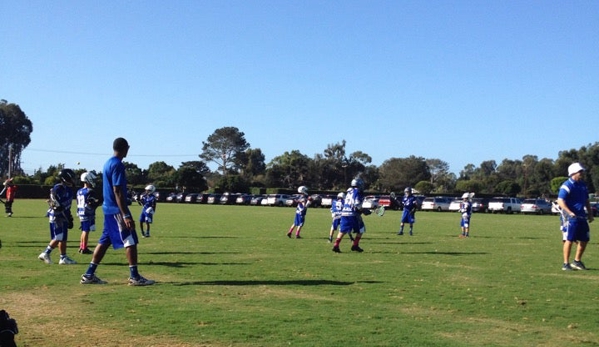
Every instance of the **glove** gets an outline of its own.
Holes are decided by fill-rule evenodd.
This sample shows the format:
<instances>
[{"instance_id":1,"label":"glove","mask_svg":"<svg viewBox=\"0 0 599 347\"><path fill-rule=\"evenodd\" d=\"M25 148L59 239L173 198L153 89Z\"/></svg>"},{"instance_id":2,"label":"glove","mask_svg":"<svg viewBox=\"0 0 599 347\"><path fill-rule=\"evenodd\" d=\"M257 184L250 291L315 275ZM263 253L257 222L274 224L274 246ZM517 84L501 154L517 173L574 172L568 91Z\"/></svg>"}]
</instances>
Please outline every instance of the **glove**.
<instances>
[{"instance_id":1,"label":"glove","mask_svg":"<svg viewBox=\"0 0 599 347\"><path fill-rule=\"evenodd\" d=\"M369 215L373 212L368 209L363 209L362 212L364 215Z\"/></svg>"},{"instance_id":2,"label":"glove","mask_svg":"<svg viewBox=\"0 0 599 347\"><path fill-rule=\"evenodd\" d=\"M67 227L68 229L72 229L74 226L73 218L72 216L68 216L67 219Z\"/></svg>"},{"instance_id":3,"label":"glove","mask_svg":"<svg viewBox=\"0 0 599 347\"><path fill-rule=\"evenodd\" d=\"M152 214L154 213L154 209L151 207L150 207L145 210L146 214Z\"/></svg>"}]
</instances>

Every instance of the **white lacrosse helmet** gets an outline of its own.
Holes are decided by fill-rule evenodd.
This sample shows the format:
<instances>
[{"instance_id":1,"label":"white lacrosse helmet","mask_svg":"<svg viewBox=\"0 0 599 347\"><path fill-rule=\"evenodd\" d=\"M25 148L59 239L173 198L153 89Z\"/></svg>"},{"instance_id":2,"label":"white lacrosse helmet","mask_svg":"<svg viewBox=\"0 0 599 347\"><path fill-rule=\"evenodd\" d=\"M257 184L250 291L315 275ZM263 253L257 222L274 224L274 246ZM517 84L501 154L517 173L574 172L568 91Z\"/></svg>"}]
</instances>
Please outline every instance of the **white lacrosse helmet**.
<instances>
[{"instance_id":1,"label":"white lacrosse helmet","mask_svg":"<svg viewBox=\"0 0 599 347\"><path fill-rule=\"evenodd\" d=\"M148 184L145 188L146 191L149 191L150 194L154 193L156 189L155 186L150 184L149 186Z\"/></svg>"},{"instance_id":2,"label":"white lacrosse helmet","mask_svg":"<svg viewBox=\"0 0 599 347\"><path fill-rule=\"evenodd\" d=\"M364 188L364 181L360 178L353 178L351 182L351 187L355 187L359 189L361 192Z\"/></svg>"},{"instance_id":3,"label":"white lacrosse helmet","mask_svg":"<svg viewBox=\"0 0 599 347\"><path fill-rule=\"evenodd\" d=\"M305 186L302 186L298 187L298 193L305 194L307 195L308 193L308 188Z\"/></svg>"},{"instance_id":4,"label":"white lacrosse helmet","mask_svg":"<svg viewBox=\"0 0 599 347\"><path fill-rule=\"evenodd\" d=\"M93 187L95 187L95 181L97 177L95 173L93 172L84 172L80 177L81 182L87 183L91 185Z\"/></svg>"},{"instance_id":5,"label":"white lacrosse helmet","mask_svg":"<svg viewBox=\"0 0 599 347\"><path fill-rule=\"evenodd\" d=\"M470 197L470 193L466 192L462 195L462 199L469 199Z\"/></svg>"},{"instance_id":6,"label":"white lacrosse helmet","mask_svg":"<svg viewBox=\"0 0 599 347\"><path fill-rule=\"evenodd\" d=\"M345 194L344 192L340 192L339 194L338 192L337 198L339 199L343 199L345 198Z\"/></svg>"},{"instance_id":7,"label":"white lacrosse helmet","mask_svg":"<svg viewBox=\"0 0 599 347\"><path fill-rule=\"evenodd\" d=\"M406 187L404 190L404 193L408 193L410 194L412 193L412 189L410 187Z\"/></svg>"}]
</instances>

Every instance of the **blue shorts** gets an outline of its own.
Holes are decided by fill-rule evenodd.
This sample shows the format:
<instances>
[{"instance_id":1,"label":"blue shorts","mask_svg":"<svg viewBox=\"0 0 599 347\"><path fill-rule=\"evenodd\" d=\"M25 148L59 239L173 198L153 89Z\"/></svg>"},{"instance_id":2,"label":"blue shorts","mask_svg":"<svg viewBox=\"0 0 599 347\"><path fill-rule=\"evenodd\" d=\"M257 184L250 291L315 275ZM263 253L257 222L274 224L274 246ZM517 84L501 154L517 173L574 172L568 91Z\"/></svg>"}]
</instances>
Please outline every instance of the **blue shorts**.
<instances>
[{"instance_id":1,"label":"blue shorts","mask_svg":"<svg viewBox=\"0 0 599 347\"><path fill-rule=\"evenodd\" d=\"M366 231L364 223L360 216L342 216L341 219L339 232L343 234L350 233L355 233L362 234Z\"/></svg>"},{"instance_id":2,"label":"blue shorts","mask_svg":"<svg viewBox=\"0 0 599 347\"><path fill-rule=\"evenodd\" d=\"M153 222L153 213L148 213L144 210L143 210L140 215L139 222L144 222L150 224Z\"/></svg>"},{"instance_id":3,"label":"blue shorts","mask_svg":"<svg viewBox=\"0 0 599 347\"><path fill-rule=\"evenodd\" d=\"M57 218L52 223L51 221L49 225L50 227L50 232L51 240L60 241L65 241L65 243L68 239L68 224L66 220Z\"/></svg>"},{"instance_id":4,"label":"blue shorts","mask_svg":"<svg viewBox=\"0 0 599 347\"><path fill-rule=\"evenodd\" d=\"M121 214L108 215L105 215L104 226L102 234L98 242L99 244L108 245L112 244L114 249L118 249L133 246L138 244L138 238L135 230L127 229Z\"/></svg>"},{"instance_id":5,"label":"blue shorts","mask_svg":"<svg viewBox=\"0 0 599 347\"><path fill-rule=\"evenodd\" d=\"M305 222L305 216L304 216L300 214L296 214L295 217L294 222L294 226L303 226L304 222Z\"/></svg>"},{"instance_id":6,"label":"blue shorts","mask_svg":"<svg viewBox=\"0 0 599 347\"><path fill-rule=\"evenodd\" d=\"M410 211L408 210L404 210L402 215L401 222L402 223L407 223L412 224L416 221L415 220L414 214L410 213Z\"/></svg>"},{"instance_id":7,"label":"blue shorts","mask_svg":"<svg viewBox=\"0 0 599 347\"><path fill-rule=\"evenodd\" d=\"M83 231L81 232L86 232L95 231L95 220L84 220L86 221L81 221L81 224L80 229Z\"/></svg>"},{"instance_id":8,"label":"blue shorts","mask_svg":"<svg viewBox=\"0 0 599 347\"><path fill-rule=\"evenodd\" d=\"M569 218L567 222L563 223L563 241L567 241L576 242L574 241L586 242L590 241L590 232L589 225L587 220L583 218Z\"/></svg>"},{"instance_id":9,"label":"blue shorts","mask_svg":"<svg viewBox=\"0 0 599 347\"><path fill-rule=\"evenodd\" d=\"M469 215L466 217L462 216L460 224L460 226L465 228L469 228L471 216Z\"/></svg>"},{"instance_id":10,"label":"blue shorts","mask_svg":"<svg viewBox=\"0 0 599 347\"><path fill-rule=\"evenodd\" d=\"M332 226L332 230L337 230L339 228L340 224L340 218L336 219L333 219Z\"/></svg>"}]
</instances>

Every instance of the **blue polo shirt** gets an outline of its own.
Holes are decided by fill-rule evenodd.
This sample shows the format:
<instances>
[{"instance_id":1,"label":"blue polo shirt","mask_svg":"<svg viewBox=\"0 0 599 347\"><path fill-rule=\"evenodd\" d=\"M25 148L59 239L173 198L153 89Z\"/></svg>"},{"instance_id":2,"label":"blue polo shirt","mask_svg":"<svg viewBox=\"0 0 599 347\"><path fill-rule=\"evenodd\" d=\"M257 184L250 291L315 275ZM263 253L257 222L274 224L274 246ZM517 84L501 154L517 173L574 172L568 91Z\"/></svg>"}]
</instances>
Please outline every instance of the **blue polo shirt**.
<instances>
[{"instance_id":1,"label":"blue polo shirt","mask_svg":"<svg viewBox=\"0 0 599 347\"><path fill-rule=\"evenodd\" d=\"M576 181L570 178L562 184L559 190L558 194L558 198L564 200L569 209L578 216L582 217L586 217L586 213L584 209L586 205L588 198L588 190L586 184L582 181Z\"/></svg>"},{"instance_id":2,"label":"blue polo shirt","mask_svg":"<svg viewBox=\"0 0 599 347\"><path fill-rule=\"evenodd\" d=\"M127 189L127 181L125 173L125 167L121 160L115 156L109 159L105 164L103 168L103 195L104 201L102 207L105 215L114 215L120 212L113 189L114 186L122 188L123 195L126 195Z\"/></svg>"}]
</instances>

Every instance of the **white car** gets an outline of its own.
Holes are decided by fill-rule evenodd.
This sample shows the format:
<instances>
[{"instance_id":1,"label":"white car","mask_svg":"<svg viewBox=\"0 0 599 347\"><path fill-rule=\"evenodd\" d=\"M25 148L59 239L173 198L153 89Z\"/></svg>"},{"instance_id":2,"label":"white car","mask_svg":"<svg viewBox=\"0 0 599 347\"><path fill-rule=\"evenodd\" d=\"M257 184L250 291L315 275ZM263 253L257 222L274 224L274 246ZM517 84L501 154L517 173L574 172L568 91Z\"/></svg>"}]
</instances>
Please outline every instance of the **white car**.
<instances>
[{"instance_id":1,"label":"white car","mask_svg":"<svg viewBox=\"0 0 599 347\"><path fill-rule=\"evenodd\" d=\"M439 196L440 197L428 197L423 200L421 210L424 211L435 211L440 212L445 211L449 211L449 207L451 202L451 198Z\"/></svg>"},{"instance_id":2,"label":"white car","mask_svg":"<svg viewBox=\"0 0 599 347\"><path fill-rule=\"evenodd\" d=\"M461 199L456 199L452 200L448 208L448 210L452 212L456 212L460 210L460 207L463 200Z\"/></svg>"},{"instance_id":3,"label":"white car","mask_svg":"<svg viewBox=\"0 0 599 347\"><path fill-rule=\"evenodd\" d=\"M362 208L365 209L374 209L378 207L379 203L379 197L371 195L365 197L363 202L362 204Z\"/></svg>"}]
</instances>

